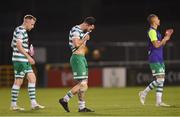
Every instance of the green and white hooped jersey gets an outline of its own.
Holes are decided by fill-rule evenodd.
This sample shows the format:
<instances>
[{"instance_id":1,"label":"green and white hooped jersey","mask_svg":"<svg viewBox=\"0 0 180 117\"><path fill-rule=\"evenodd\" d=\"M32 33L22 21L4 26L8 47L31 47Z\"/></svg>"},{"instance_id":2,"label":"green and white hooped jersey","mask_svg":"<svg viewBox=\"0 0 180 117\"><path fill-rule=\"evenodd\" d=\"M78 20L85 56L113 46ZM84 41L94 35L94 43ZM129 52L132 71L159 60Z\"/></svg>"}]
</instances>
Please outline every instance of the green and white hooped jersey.
<instances>
[{"instance_id":1,"label":"green and white hooped jersey","mask_svg":"<svg viewBox=\"0 0 180 117\"><path fill-rule=\"evenodd\" d=\"M16 28L13 34L13 38L11 44L11 46L13 49L12 61L15 62L15 61L18 62L28 62L28 60L26 56L20 53L18 49L17 48L16 43L17 45L17 40L20 40L22 42L22 46L27 53L28 53L28 36L27 32L23 26L20 26Z\"/></svg>"},{"instance_id":2,"label":"green and white hooped jersey","mask_svg":"<svg viewBox=\"0 0 180 117\"><path fill-rule=\"evenodd\" d=\"M74 37L75 38L83 39L86 33L84 31L83 33L83 29L82 31L78 25L77 25L75 26L70 30L69 37L69 45L72 51L73 52L77 50L79 48L76 48L72 41Z\"/></svg>"}]
</instances>

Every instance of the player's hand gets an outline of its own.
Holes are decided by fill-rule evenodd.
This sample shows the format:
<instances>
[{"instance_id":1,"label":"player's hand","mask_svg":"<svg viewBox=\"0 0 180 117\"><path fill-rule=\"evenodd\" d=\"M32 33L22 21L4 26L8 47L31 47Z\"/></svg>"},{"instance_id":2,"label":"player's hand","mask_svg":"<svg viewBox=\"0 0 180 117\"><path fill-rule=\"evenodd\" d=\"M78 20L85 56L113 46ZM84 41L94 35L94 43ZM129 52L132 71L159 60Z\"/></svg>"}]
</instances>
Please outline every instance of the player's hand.
<instances>
[{"instance_id":1,"label":"player's hand","mask_svg":"<svg viewBox=\"0 0 180 117\"><path fill-rule=\"evenodd\" d=\"M95 25L92 25L91 31L95 29Z\"/></svg>"},{"instance_id":2,"label":"player's hand","mask_svg":"<svg viewBox=\"0 0 180 117\"><path fill-rule=\"evenodd\" d=\"M89 34L85 36L85 40L89 40L90 39L90 35Z\"/></svg>"},{"instance_id":3,"label":"player's hand","mask_svg":"<svg viewBox=\"0 0 180 117\"><path fill-rule=\"evenodd\" d=\"M34 65L35 63L34 59L32 57L28 57L28 60L31 65Z\"/></svg>"},{"instance_id":4,"label":"player's hand","mask_svg":"<svg viewBox=\"0 0 180 117\"><path fill-rule=\"evenodd\" d=\"M34 48L32 44L30 46L29 52L30 56L34 56Z\"/></svg>"},{"instance_id":5,"label":"player's hand","mask_svg":"<svg viewBox=\"0 0 180 117\"><path fill-rule=\"evenodd\" d=\"M167 29L165 33L166 36L171 36L173 34L174 30L172 29Z\"/></svg>"}]
</instances>

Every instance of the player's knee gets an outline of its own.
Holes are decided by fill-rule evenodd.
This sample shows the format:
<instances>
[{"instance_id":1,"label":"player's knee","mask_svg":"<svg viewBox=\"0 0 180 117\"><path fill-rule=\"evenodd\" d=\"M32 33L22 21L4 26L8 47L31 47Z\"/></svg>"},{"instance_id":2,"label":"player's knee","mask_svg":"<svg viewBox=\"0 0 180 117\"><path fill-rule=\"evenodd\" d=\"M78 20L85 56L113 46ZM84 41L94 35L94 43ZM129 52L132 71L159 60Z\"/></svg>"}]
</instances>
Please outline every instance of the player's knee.
<instances>
[{"instance_id":1,"label":"player's knee","mask_svg":"<svg viewBox=\"0 0 180 117\"><path fill-rule=\"evenodd\" d=\"M87 91L88 88L87 81L81 81L80 84L80 91L84 92Z\"/></svg>"},{"instance_id":2,"label":"player's knee","mask_svg":"<svg viewBox=\"0 0 180 117\"><path fill-rule=\"evenodd\" d=\"M29 73L27 74L28 78L28 82L31 83L36 83L36 77L34 73Z\"/></svg>"},{"instance_id":3,"label":"player's knee","mask_svg":"<svg viewBox=\"0 0 180 117\"><path fill-rule=\"evenodd\" d=\"M15 78L14 84L18 86L21 86L23 82L23 79L19 78L17 78L16 80Z\"/></svg>"}]
</instances>

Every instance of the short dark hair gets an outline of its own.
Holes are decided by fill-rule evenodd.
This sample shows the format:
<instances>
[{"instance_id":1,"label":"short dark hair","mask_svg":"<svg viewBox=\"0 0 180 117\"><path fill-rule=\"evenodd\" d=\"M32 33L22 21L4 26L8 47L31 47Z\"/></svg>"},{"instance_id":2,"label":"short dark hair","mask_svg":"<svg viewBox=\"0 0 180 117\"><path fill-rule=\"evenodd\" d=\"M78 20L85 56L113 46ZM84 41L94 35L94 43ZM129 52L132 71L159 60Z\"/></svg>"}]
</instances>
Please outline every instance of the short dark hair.
<instances>
[{"instance_id":1,"label":"short dark hair","mask_svg":"<svg viewBox=\"0 0 180 117\"><path fill-rule=\"evenodd\" d=\"M147 18L147 20L151 25L152 21L152 18L157 17L158 17L158 16L154 14L150 14Z\"/></svg>"},{"instance_id":2,"label":"short dark hair","mask_svg":"<svg viewBox=\"0 0 180 117\"><path fill-rule=\"evenodd\" d=\"M93 17L87 17L84 19L84 23L86 23L90 25L94 25L96 21L97 20Z\"/></svg>"},{"instance_id":3,"label":"short dark hair","mask_svg":"<svg viewBox=\"0 0 180 117\"><path fill-rule=\"evenodd\" d=\"M31 19L29 20L33 19L35 22L37 20L34 16L30 15L26 15L24 16L24 20L27 19Z\"/></svg>"}]
</instances>

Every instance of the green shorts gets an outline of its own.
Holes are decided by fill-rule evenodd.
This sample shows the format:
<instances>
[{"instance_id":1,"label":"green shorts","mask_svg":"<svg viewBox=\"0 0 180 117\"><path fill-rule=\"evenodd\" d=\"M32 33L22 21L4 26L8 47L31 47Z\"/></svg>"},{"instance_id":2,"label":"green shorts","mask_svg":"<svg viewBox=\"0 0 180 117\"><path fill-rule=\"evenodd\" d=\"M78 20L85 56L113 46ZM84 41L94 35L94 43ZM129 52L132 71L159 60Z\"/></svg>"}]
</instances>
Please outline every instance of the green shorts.
<instances>
[{"instance_id":1,"label":"green shorts","mask_svg":"<svg viewBox=\"0 0 180 117\"><path fill-rule=\"evenodd\" d=\"M29 62L13 62L14 71L15 77L16 78L24 78L24 77L26 74L27 73L33 72L31 65Z\"/></svg>"},{"instance_id":2,"label":"green shorts","mask_svg":"<svg viewBox=\"0 0 180 117\"><path fill-rule=\"evenodd\" d=\"M70 63L72 68L73 74L73 78L77 80L88 79L88 67L87 62L85 56L81 55L73 54L72 55L70 59Z\"/></svg>"},{"instance_id":3,"label":"green shorts","mask_svg":"<svg viewBox=\"0 0 180 117\"><path fill-rule=\"evenodd\" d=\"M152 75L154 76L165 75L165 67L164 63L150 63L150 67L152 71Z\"/></svg>"}]
</instances>

